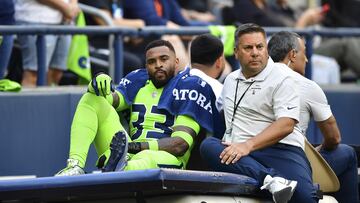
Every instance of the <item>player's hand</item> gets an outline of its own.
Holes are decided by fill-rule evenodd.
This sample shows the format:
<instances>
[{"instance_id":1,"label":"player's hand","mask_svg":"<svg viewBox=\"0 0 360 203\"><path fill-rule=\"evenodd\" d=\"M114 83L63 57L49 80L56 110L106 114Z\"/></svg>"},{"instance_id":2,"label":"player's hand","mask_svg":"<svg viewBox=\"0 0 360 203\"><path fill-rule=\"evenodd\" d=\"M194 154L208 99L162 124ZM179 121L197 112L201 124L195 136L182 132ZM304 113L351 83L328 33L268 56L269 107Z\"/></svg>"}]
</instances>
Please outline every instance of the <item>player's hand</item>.
<instances>
[{"instance_id":1,"label":"player's hand","mask_svg":"<svg viewBox=\"0 0 360 203\"><path fill-rule=\"evenodd\" d=\"M114 88L113 86L111 77L109 75L102 73L100 73L92 79L88 86L88 90L89 92L97 95L98 96L102 96L106 97L108 95L112 92L114 92Z\"/></svg>"}]
</instances>

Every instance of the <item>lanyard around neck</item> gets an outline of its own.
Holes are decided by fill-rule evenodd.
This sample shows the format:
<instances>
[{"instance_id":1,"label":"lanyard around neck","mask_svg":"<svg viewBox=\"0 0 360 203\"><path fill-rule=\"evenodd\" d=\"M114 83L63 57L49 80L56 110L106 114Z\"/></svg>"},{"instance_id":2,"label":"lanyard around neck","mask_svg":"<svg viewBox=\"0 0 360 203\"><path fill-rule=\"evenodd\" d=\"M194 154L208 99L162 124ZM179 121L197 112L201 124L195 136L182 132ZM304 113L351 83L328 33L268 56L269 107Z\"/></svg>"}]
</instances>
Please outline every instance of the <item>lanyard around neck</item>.
<instances>
[{"instance_id":1,"label":"lanyard around neck","mask_svg":"<svg viewBox=\"0 0 360 203\"><path fill-rule=\"evenodd\" d=\"M234 99L235 97L234 102L234 108L232 117L231 122L232 123L233 123L235 116L236 111L240 103L244 96L251 86L255 81L251 82L249 86L247 88L243 93L237 103L236 101L237 99L238 87L240 79L237 79L236 89Z\"/></svg>"}]
</instances>

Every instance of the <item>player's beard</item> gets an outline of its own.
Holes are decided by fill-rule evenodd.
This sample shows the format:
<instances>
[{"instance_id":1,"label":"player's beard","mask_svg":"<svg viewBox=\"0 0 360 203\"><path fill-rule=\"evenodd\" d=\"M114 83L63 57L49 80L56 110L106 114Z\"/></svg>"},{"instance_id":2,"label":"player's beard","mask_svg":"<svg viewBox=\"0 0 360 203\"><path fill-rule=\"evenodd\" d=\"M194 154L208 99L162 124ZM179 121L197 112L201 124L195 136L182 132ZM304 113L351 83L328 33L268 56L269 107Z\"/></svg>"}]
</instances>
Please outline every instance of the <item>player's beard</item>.
<instances>
[{"instance_id":1,"label":"player's beard","mask_svg":"<svg viewBox=\"0 0 360 203\"><path fill-rule=\"evenodd\" d=\"M175 67L171 68L158 69L153 72L149 72L149 77L152 82L156 88L160 88L165 86L169 81L171 79L175 76ZM159 74L160 72L160 76Z\"/></svg>"},{"instance_id":2,"label":"player's beard","mask_svg":"<svg viewBox=\"0 0 360 203\"><path fill-rule=\"evenodd\" d=\"M168 82L172 77L168 77L170 76L166 73L165 72L166 77L162 79L157 79L154 74L149 75L149 77L152 82L156 88L160 88L166 85Z\"/></svg>"}]
</instances>

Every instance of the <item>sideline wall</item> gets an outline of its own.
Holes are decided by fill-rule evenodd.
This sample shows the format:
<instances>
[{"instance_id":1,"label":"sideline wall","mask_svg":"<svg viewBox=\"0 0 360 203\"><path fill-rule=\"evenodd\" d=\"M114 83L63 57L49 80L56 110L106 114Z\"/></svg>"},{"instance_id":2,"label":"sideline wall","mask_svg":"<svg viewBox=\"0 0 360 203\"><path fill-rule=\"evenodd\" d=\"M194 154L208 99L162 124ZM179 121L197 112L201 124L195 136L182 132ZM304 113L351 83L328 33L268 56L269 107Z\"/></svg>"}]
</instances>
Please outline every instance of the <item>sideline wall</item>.
<instances>
[{"instance_id":1,"label":"sideline wall","mask_svg":"<svg viewBox=\"0 0 360 203\"><path fill-rule=\"evenodd\" d=\"M86 91L86 87L78 88L73 87L64 89L44 88L39 88L35 90L25 90L20 93L0 93L0 113L1 117L0 128L0 176L25 175L51 176L61 169L65 167L69 148L69 137L72 118L81 95ZM95 169L96 152L92 148L88 161L95 164L88 164L87 170L91 171Z\"/></svg>"},{"instance_id":2,"label":"sideline wall","mask_svg":"<svg viewBox=\"0 0 360 203\"><path fill-rule=\"evenodd\" d=\"M0 127L0 176L24 175L51 176L61 169L65 167L67 157L69 149L69 137L72 118L76 108L77 103L81 96L86 91L86 87L69 87L67 88L38 88L35 90L25 90L20 93L0 93L0 114L1 118ZM335 115L343 137L343 143L360 146L360 86L341 86L339 87L324 87L330 104ZM321 135L313 123L309 128L308 134L309 140L313 143L321 143ZM95 170L96 154L92 146L87 162L86 171L90 172Z\"/></svg>"}]
</instances>

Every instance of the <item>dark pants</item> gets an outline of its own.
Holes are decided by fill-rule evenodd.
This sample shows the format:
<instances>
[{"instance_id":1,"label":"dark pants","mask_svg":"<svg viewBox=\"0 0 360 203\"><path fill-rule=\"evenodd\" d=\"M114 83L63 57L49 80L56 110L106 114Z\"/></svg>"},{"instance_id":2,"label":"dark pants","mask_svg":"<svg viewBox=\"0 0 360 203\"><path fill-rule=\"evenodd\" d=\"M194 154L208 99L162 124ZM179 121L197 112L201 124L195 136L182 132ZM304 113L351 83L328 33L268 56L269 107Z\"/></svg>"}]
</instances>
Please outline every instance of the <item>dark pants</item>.
<instances>
[{"instance_id":1,"label":"dark pants","mask_svg":"<svg viewBox=\"0 0 360 203\"><path fill-rule=\"evenodd\" d=\"M342 38L332 38L324 40L323 41L319 47L314 50L314 53L327 56L330 57L337 59L336 60L339 64L342 70L346 69L350 69L356 73L357 77L360 77L360 67L358 64L358 60L360 56L360 38L358 37L346 37Z\"/></svg>"},{"instance_id":2,"label":"dark pants","mask_svg":"<svg viewBox=\"0 0 360 203\"><path fill-rule=\"evenodd\" d=\"M255 179L259 182L259 186L263 185L263 181L266 175L277 176L292 180L298 181L298 185L290 202L305 203L318 202L318 199L316 195L317 187L312 184L312 172L308 161L304 152L301 148L283 144L276 144L270 147L255 151L242 158L234 164L222 164L219 156L225 148L225 146L221 144L221 140L213 137L207 137L202 143L200 147L200 152L202 157L212 169L218 171L235 173L243 175L246 175Z\"/></svg>"},{"instance_id":3,"label":"dark pants","mask_svg":"<svg viewBox=\"0 0 360 203\"><path fill-rule=\"evenodd\" d=\"M344 144L340 144L335 150L330 151L324 150L320 150L321 154L331 167L334 171L338 178L340 182L340 190L332 195L341 203L348 203L352 202L355 203L359 202L358 185L357 161L356 153L354 149L349 146Z\"/></svg>"},{"instance_id":4,"label":"dark pants","mask_svg":"<svg viewBox=\"0 0 360 203\"><path fill-rule=\"evenodd\" d=\"M0 44L0 79L2 79L3 78L5 73L8 66L8 61L9 63L11 53L13 46L13 35L5 35L1 36L3 37L2 41Z\"/></svg>"}]
</instances>

